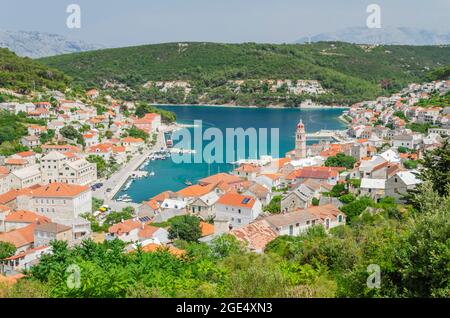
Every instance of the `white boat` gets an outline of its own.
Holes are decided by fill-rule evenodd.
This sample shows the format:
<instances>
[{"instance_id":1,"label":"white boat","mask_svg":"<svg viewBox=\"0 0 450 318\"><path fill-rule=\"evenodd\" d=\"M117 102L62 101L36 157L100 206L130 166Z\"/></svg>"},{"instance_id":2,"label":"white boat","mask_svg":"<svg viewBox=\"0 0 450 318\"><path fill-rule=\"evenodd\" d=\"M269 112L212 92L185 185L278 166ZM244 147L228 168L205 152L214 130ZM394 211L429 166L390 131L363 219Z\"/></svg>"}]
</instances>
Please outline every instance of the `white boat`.
<instances>
[{"instance_id":1,"label":"white boat","mask_svg":"<svg viewBox=\"0 0 450 318\"><path fill-rule=\"evenodd\" d=\"M130 198L126 198L128 199L124 199L121 201L126 202L132 202L132 199Z\"/></svg>"},{"instance_id":2,"label":"white boat","mask_svg":"<svg viewBox=\"0 0 450 318\"><path fill-rule=\"evenodd\" d=\"M123 195L122 195L115 200L120 201L124 201L126 199L130 198L129 195L125 194Z\"/></svg>"},{"instance_id":3,"label":"white boat","mask_svg":"<svg viewBox=\"0 0 450 318\"><path fill-rule=\"evenodd\" d=\"M132 179L125 185L124 190L128 190L131 186L134 180Z\"/></svg>"},{"instance_id":4,"label":"white boat","mask_svg":"<svg viewBox=\"0 0 450 318\"><path fill-rule=\"evenodd\" d=\"M156 173L152 170L149 174L149 176L154 176L155 174Z\"/></svg>"}]
</instances>

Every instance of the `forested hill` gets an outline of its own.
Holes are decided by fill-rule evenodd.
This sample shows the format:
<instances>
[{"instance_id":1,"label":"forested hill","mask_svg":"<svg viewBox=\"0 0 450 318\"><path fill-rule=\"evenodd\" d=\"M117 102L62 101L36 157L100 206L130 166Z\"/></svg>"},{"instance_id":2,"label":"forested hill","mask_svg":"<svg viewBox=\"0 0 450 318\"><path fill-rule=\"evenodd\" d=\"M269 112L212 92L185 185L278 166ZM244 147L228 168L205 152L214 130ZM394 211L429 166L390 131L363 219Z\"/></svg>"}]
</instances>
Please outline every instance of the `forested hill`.
<instances>
[{"instance_id":1,"label":"forested hill","mask_svg":"<svg viewBox=\"0 0 450 318\"><path fill-rule=\"evenodd\" d=\"M373 98L388 91L395 91L409 83L424 80L427 73L436 68L450 64L450 46L367 46L336 42L321 42L313 44L288 44L284 45L264 44L171 43L101 50L50 57L38 60L49 66L60 69L85 86L101 85L108 81L116 81L135 89L140 88L148 81L159 81L182 80L189 81L193 89L186 98L193 101L206 94L223 102L237 102L247 95L251 96L249 102L259 99L272 102L276 99L280 100L280 96L249 84L249 91L241 90L239 95L228 85L230 80L291 79L318 79L327 93L315 98L323 102L343 102L348 103ZM153 92L146 97L157 99L162 97Z\"/></svg>"},{"instance_id":2,"label":"forested hill","mask_svg":"<svg viewBox=\"0 0 450 318\"><path fill-rule=\"evenodd\" d=\"M40 63L29 58L19 57L14 53L5 48L0 48L0 88L7 88L22 93L26 93L32 90L41 90L45 88L63 90L69 83L69 78L60 71L55 69L52 69Z\"/></svg>"}]
</instances>

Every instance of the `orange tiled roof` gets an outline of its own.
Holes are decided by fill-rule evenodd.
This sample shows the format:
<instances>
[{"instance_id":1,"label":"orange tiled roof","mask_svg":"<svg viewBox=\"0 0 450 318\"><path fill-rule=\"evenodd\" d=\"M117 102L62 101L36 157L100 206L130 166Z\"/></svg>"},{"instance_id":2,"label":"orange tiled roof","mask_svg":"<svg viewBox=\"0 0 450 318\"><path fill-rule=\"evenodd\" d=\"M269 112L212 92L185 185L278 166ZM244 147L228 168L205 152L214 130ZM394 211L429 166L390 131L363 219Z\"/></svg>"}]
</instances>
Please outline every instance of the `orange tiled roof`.
<instances>
[{"instance_id":1,"label":"orange tiled roof","mask_svg":"<svg viewBox=\"0 0 450 318\"><path fill-rule=\"evenodd\" d=\"M247 173L255 172L259 172L260 170L260 168L250 164L242 164L240 167L236 168L236 171L243 172L249 172Z\"/></svg>"},{"instance_id":2,"label":"orange tiled roof","mask_svg":"<svg viewBox=\"0 0 450 318\"><path fill-rule=\"evenodd\" d=\"M223 195L217 202L217 203L230 206L243 207L248 208L252 208L256 201L254 197L250 196L243 195L236 193L231 193L231 192Z\"/></svg>"},{"instance_id":3,"label":"orange tiled roof","mask_svg":"<svg viewBox=\"0 0 450 318\"><path fill-rule=\"evenodd\" d=\"M413 153L401 153L399 154L401 159L404 159L417 160L418 158L417 154Z\"/></svg>"},{"instance_id":4,"label":"orange tiled roof","mask_svg":"<svg viewBox=\"0 0 450 318\"><path fill-rule=\"evenodd\" d=\"M1 195L0 196L0 204L5 205L14 200L19 196L22 195L30 195L39 187L41 186L37 185L32 187L19 189L20 190L14 189L13 189Z\"/></svg>"},{"instance_id":5,"label":"orange tiled roof","mask_svg":"<svg viewBox=\"0 0 450 318\"><path fill-rule=\"evenodd\" d=\"M283 167L285 164L291 161L291 158L281 158L277 160L276 161L276 166L279 168Z\"/></svg>"},{"instance_id":6,"label":"orange tiled roof","mask_svg":"<svg viewBox=\"0 0 450 318\"><path fill-rule=\"evenodd\" d=\"M150 199L150 200L154 200L158 202L162 202L166 199L170 198L175 195L175 193L171 191L164 191Z\"/></svg>"},{"instance_id":7,"label":"orange tiled roof","mask_svg":"<svg viewBox=\"0 0 450 318\"><path fill-rule=\"evenodd\" d=\"M133 219L128 219L130 220L125 220L116 224L115 224L108 229L109 233L114 233L120 236L124 233L127 233L142 226L142 223Z\"/></svg>"},{"instance_id":8,"label":"orange tiled roof","mask_svg":"<svg viewBox=\"0 0 450 318\"><path fill-rule=\"evenodd\" d=\"M126 152L126 148L123 146L113 146L112 149L113 152L116 153L121 153Z\"/></svg>"},{"instance_id":9,"label":"orange tiled roof","mask_svg":"<svg viewBox=\"0 0 450 318\"><path fill-rule=\"evenodd\" d=\"M204 222L200 222L200 226L202 234L202 237L207 236L214 234L214 225Z\"/></svg>"},{"instance_id":10,"label":"orange tiled roof","mask_svg":"<svg viewBox=\"0 0 450 318\"><path fill-rule=\"evenodd\" d=\"M81 152L81 149L75 146L69 145L44 145L43 144L42 149L49 149L47 150L54 149L64 149L67 151L74 152L76 153Z\"/></svg>"},{"instance_id":11,"label":"orange tiled roof","mask_svg":"<svg viewBox=\"0 0 450 318\"><path fill-rule=\"evenodd\" d=\"M50 219L44 216L35 213L30 211L20 210L9 213L4 220L8 222L28 223L32 223L37 221L46 222L50 222Z\"/></svg>"},{"instance_id":12,"label":"orange tiled roof","mask_svg":"<svg viewBox=\"0 0 450 318\"><path fill-rule=\"evenodd\" d=\"M159 116L161 115L153 113L147 113L149 114L144 114L146 115L142 118L138 118L133 121L133 123L138 125L141 124L150 124Z\"/></svg>"},{"instance_id":13,"label":"orange tiled roof","mask_svg":"<svg viewBox=\"0 0 450 318\"><path fill-rule=\"evenodd\" d=\"M76 157L76 154L75 154L71 152L64 152L63 154L68 158L70 159Z\"/></svg>"},{"instance_id":14,"label":"orange tiled roof","mask_svg":"<svg viewBox=\"0 0 450 318\"><path fill-rule=\"evenodd\" d=\"M71 185L63 183L53 183L43 186L42 186L33 192L33 197L74 197L80 195L80 194L89 190L88 186L75 185Z\"/></svg>"},{"instance_id":15,"label":"orange tiled roof","mask_svg":"<svg viewBox=\"0 0 450 318\"><path fill-rule=\"evenodd\" d=\"M151 209L156 210L160 207L159 206L158 201L157 201L153 199L150 200L142 203L145 205L149 206Z\"/></svg>"},{"instance_id":16,"label":"orange tiled roof","mask_svg":"<svg viewBox=\"0 0 450 318\"><path fill-rule=\"evenodd\" d=\"M18 280L26 276L23 274L19 274L8 276L4 276L0 274L0 284L3 283L8 284L6 285L11 285L15 284Z\"/></svg>"},{"instance_id":17,"label":"orange tiled roof","mask_svg":"<svg viewBox=\"0 0 450 318\"><path fill-rule=\"evenodd\" d=\"M268 222L264 220L260 220L249 224L241 228L233 229L230 234L234 235L237 239L247 244L250 248L258 250L264 249L267 244L277 238L277 234L272 228Z\"/></svg>"},{"instance_id":18,"label":"orange tiled roof","mask_svg":"<svg viewBox=\"0 0 450 318\"><path fill-rule=\"evenodd\" d=\"M260 175L265 176L269 178L274 181L275 180L279 179L281 176L281 174L277 174L265 173L267 174L262 174Z\"/></svg>"},{"instance_id":19,"label":"orange tiled roof","mask_svg":"<svg viewBox=\"0 0 450 318\"><path fill-rule=\"evenodd\" d=\"M0 203L0 213L10 212L11 210L11 208L5 205L1 205Z\"/></svg>"},{"instance_id":20,"label":"orange tiled roof","mask_svg":"<svg viewBox=\"0 0 450 318\"><path fill-rule=\"evenodd\" d=\"M143 239L151 238L155 232L159 230L159 228L154 226L148 225L144 225L142 229L139 231L138 236Z\"/></svg>"},{"instance_id":21,"label":"orange tiled roof","mask_svg":"<svg viewBox=\"0 0 450 318\"><path fill-rule=\"evenodd\" d=\"M305 210L310 213L319 218L322 220L329 218L336 219L339 214L341 214L345 216L345 213L341 212L337 207L332 204L325 204L327 205L315 206L305 209L299 209L301 210Z\"/></svg>"},{"instance_id":22,"label":"orange tiled roof","mask_svg":"<svg viewBox=\"0 0 450 318\"><path fill-rule=\"evenodd\" d=\"M4 233L0 233L0 241L12 243L16 248L20 248L33 243L34 241L34 230L36 225L37 224L33 223L29 225L9 232Z\"/></svg>"},{"instance_id":23,"label":"orange tiled roof","mask_svg":"<svg viewBox=\"0 0 450 318\"><path fill-rule=\"evenodd\" d=\"M85 133L87 134L83 134L83 138L86 139L90 139L94 137L94 134L90 133Z\"/></svg>"},{"instance_id":24,"label":"orange tiled roof","mask_svg":"<svg viewBox=\"0 0 450 318\"><path fill-rule=\"evenodd\" d=\"M9 174L10 171L6 167L0 166L0 175L5 175Z\"/></svg>"},{"instance_id":25,"label":"orange tiled roof","mask_svg":"<svg viewBox=\"0 0 450 318\"><path fill-rule=\"evenodd\" d=\"M20 152L15 155L17 155L21 157L30 157L35 155L36 154L32 151L23 151L25 152Z\"/></svg>"},{"instance_id":26,"label":"orange tiled roof","mask_svg":"<svg viewBox=\"0 0 450 318\"><path fill-rule=\"evenodd\" d=\"M184 197L197 197L202 196L210 192L215 188L215 184L203 185L197 185L199 184L195 185L189 186L177 192L177 195Z\"/></svg>"},{"instance_id":27,"label":"orange tiled roof","mask_svg":"<svg viewBox=\"0 0 450 318\"><path fill-rule=\"evenodd\" d=\"M24 159L18 159L10 158L5 161L5 164L10 165L24 165L28 163L28 161Z\"/></svg>"},{"instance_id":28,"label":"orange tiled roof","mask_svg":"<svg viewBox=\"0 0 450 318\"><path fill-rule=\"evenodd\" d=\"M101 143L103 144L98 144L90 147L88 150L88 152L93 153L98 152L105 153L111 151L113 145L109 143Z\"/></svg>"},{"instance_id":29,"label":"orange tiled roof","mask_svg":"<svg viewBox=\"0 0 450 318\"><path fill-rule=\"evenodd\" d=\"M166 250L170 253L175 256L181 256L185 254L186 252L183 250L170 246L166 246L160 245L153 243L152 243L142 247L142 251L145 252L151 252L162 251Z\"/></svg>"},{"instance_id":30,"label":"orange tiled roof","mask_svg":"<svg viewBox=\"0 0 450 318\"><path fill-rule=\"evenodd\" d=\"M242 181L239 177L235 176L225 173L220 173L213 175L199 180L200 185L201 184L216 184L221 182L230 183L235 183L242 182Z\"/></svg>"},{"instance_id":31,"label":"orange tiled roof","mask_svg":"<svg viewBox=\"0 0 450 318\"><path fill-rule=\"evenodd\" d=\"M144 141L144 140L140 138L126 137L121 140L125 143L143 143Z\"/></svg>"},{"instance_id":32,"label":"orange tiled roof","mask_svg":"<svg viewBox=\"0 0 450 318\"><path fill-rule=\"evenodd\" d=\"M323 179L327 179L331 177L337 177L338 175L338 171L340 170L333 169L330 167L305 167L298 170L296 170L296 175L298 178L302 178Z\"/></svg>"}]
</instances>

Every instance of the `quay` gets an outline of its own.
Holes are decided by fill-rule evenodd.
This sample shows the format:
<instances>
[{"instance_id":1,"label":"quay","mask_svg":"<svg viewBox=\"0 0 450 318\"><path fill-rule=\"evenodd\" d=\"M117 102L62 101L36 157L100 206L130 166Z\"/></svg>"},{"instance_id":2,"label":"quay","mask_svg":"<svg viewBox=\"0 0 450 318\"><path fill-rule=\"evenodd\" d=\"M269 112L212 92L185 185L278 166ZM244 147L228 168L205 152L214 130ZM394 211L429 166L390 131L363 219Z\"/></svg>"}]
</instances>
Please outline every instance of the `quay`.
<instances>
[{"instance_id":1,"label":"quay","mask_svg":"<svg viewBox=\"0 0 450 318\"><path fill-rule=\"evenodd\" d=\"M311 140L318 139L330 139L334 140L338 142L344 142L349 141L349 137L347 135L347 131L345 130L320 130L320 131L312 133L307 133L306 136L309 139L313 139Z\"/></svg>"},{"instance_id":2,"label":"quay","mask_svg":"<svg viewBox=\"0 0 450 318\"><path fill-rule=\"evenodd\" d=\"M124 208L130 206L136 208L140 205L132 202L120 202L113 199L131 177L145 177L149 172L139 170L144 163L150 156L154 152L166 148L164 134L163 132L159 132L157 141L155 145L149 149L147 149L133 158L127 163L117 172L108 179L103 181L103 187L95 191L92 195L96 198L104 200L104 204L109 206L113 210L119 211ZM108 192L106 189L112 189Z\"/></svg>"}]
</instances>

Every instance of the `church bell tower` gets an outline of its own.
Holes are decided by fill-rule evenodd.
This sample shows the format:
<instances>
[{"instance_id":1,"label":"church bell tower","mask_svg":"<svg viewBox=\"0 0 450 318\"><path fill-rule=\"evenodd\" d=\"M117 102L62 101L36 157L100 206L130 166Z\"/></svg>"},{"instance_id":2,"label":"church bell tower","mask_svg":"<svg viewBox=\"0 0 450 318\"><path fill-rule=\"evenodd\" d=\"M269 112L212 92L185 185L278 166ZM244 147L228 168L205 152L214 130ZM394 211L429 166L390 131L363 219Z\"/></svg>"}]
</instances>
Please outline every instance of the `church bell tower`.
<instances>
[{"instance_id":1,"label":"church bell tower","mask_svg":"<svg viewBox=\"0 0 450 318\"><path fill-rule=\"evenodd\" d=\"M306 134L304 125L301 119L297 125L296 133L295 146L295 158L298 159L302 159L307 157L306 140Z\"/></svg>"}]
</instances>

